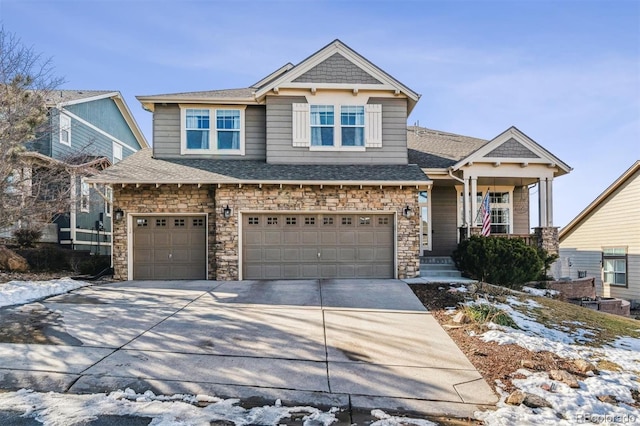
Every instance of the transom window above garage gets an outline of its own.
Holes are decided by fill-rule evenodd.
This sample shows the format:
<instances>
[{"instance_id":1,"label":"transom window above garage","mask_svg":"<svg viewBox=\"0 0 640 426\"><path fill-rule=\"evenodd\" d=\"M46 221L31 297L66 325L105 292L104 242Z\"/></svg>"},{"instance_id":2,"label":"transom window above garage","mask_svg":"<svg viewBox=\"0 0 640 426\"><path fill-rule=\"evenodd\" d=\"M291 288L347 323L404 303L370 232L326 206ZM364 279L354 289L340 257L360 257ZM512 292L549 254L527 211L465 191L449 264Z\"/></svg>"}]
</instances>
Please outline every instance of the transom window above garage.
<instances>
[{"instance_id":1,"label":"transom window above garage","mask_svg":"<svg viewBox=\"0 0 640 426\"><path fill-rule=\"evenodd\" d=\"M206 154L229 155L244 155L245 150L244 135L245 118L244 113L246 106L233 106L195 107L181 105L181 154Z\"/></svg>"}]
</instances>

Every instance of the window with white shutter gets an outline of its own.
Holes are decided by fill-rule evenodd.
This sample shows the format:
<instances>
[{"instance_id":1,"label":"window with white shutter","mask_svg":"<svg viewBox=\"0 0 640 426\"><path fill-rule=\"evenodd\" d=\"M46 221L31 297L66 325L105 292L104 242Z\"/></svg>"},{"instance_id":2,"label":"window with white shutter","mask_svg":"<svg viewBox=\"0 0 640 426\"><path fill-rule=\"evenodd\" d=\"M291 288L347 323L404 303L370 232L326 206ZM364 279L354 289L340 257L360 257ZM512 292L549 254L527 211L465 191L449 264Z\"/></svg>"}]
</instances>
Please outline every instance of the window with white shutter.
<instances>
[{"instance_id":1,"label":"window with white shutter","mask_svg":"<svg viewBox=\"0 0 640 426\"><path fill-rule=\"evenodd\" d=\"M362 151L366 148L382 148L382 105L378 104L356 105L311 105L307 103L293 103L292 108L292 147L307 147L313 150L347 150L351 151L358 150Z\"/></svg>"},{"instance_id":2,"label":"window with white shutter","mask_svg":"<svg viewBox=\"0 0 640 426\"><path fill-rule=\"evenodd\" d=\"M310 143L310 126L309 115L310 107L308 103L294 103L292 106L293 116L292 114L293 147L309 147Z\"/></svg>"}]
</instances>

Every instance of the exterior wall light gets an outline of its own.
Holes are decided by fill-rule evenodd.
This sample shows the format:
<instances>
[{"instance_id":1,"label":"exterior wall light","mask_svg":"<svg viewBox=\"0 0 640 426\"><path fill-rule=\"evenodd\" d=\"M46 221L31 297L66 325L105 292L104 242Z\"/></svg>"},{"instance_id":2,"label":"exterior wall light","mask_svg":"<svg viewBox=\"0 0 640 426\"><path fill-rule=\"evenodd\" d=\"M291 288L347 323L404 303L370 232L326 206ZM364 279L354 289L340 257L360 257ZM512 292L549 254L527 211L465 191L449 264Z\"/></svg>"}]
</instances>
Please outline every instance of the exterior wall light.
<instances>
[{"instance_id":1,"label":"exterior wall light","mask_svg":"<svg viewBox=\"0 0 640 426\"><path fill-rule=\"evenodd\" d=\"M412 215L412 210L410 206L408 204L403 210L403 215L407 218L411 217Z\"/></svg>"},{"instance_id":2,"label":"exterior wall light","mask_svg":"<svg viewBox=\"0 0 640 426\"><path fill-rule=\"evenodd\" d=\"M232 213L232 209L227 205L222 209L223 216L225 219L229 219L231 217Z\"/></svg>"},{"instance_id":3,"label":"exterior wall light","mask_svg":"<svg viewBox=\"0 0 640 426\"><path fill-rule=\"evenodd\" d=\"M114 219L116 222L120 222L124 217L124 212L122 209L118 208L114 210Z\"/></svg>"}]
</instances>

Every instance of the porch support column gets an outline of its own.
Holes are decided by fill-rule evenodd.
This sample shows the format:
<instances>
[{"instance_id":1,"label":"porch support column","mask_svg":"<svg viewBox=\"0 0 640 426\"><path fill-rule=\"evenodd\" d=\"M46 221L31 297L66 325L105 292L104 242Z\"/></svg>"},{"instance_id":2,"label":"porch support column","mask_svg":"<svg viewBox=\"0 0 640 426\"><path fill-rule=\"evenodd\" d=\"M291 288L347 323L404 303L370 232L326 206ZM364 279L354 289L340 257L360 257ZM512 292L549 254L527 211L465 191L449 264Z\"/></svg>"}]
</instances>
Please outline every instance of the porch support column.
<instances>
[{"instance_id":1,"label":"porch support column","mask_svg":"<svg viewBox=\"0 0 640 426\"><path fill-rule=\"evenodd\" d=\"M553 178L547 178L546 184L547 184L546 192L547 218L547 223L545 226L553 227Z\"/></svg>"},{"instance_id":2,"label":"porch support column","mask_svg":"<svg viewBox=\"0 0 640 426\"><path fill-rule=\"evenodd\" d=\"M469 207L469 179L465 178L464 180L463 189L463 227L466 227L466 237L469 238L470 234L470 222L469 218L470 214Z\"/></svg>"},{"instance_id":3,"label":"porch support column","mask_svg":"<svg viewBox=\"0 0 640 426\"><path fill-rule=\"evenodd\" d=\"M540 178L538 182L539 192L538 190L539 206L539 227L548 227L548 220L547 216L548 210L547 204L548 200L547 191L547 178Z\"/></svg>"},{"instance_id":4,"label":"porch support column","mask_svg":"<svg viewBox=\"0 0 640 426\"><path fill-rule=\"evenodd\" d=\"M477 177L473 176L471 179L471 221L470 226L476 226L477 224L476 222L478 209L477 202Z\"/></svg>"}]
</instances>

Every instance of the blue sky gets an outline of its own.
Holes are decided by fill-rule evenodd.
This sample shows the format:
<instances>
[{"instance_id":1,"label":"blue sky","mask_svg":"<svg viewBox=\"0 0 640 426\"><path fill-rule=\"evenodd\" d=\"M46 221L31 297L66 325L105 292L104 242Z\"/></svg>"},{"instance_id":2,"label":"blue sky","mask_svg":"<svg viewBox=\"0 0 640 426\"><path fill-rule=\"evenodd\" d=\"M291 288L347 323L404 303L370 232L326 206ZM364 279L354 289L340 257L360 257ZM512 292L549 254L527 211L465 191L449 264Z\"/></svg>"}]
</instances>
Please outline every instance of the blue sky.
<instances>
[{"instance_id":1,"label":"blue sky","mask_svg":"<svg viewBox=\"0 0 640 426\"><path fill-rule=\"evenodd\" d=\"M151 114L144 111L134 96L189 91L247 87L287 62L296 64L337 37L422 96L408 123L490 140L513 124L575 169L554 182L554 225L563 227L640 157L640 2L635 0L583 1L482 1L355 1L201 1L92 0L76 1L0 0L0 19L6 30L17 34L25 44L53 59L58 74L67 80L62 88L120 90L148 139L151 143Z\"/></svg>"}]
</instances>

